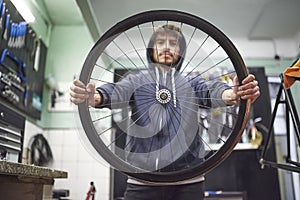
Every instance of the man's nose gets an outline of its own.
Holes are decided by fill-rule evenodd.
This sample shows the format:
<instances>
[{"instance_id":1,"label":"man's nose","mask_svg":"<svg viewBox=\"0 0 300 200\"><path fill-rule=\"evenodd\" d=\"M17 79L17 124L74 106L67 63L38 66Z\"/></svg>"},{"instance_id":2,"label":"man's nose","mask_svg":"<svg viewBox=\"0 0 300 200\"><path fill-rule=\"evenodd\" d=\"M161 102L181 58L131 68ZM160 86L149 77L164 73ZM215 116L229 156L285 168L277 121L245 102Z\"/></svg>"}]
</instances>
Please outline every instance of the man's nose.
<instances>
[{"instance_id":1,"label":"man's nose","mask_svg":"<svg viewBox=\"0 0 300 200\"><path fill-rule=\"evenodd\" d=\"M171 49L170 48L170 42L167 40L166 40L164 45L164 49L167 50Z\"/></svg>"}]
</instances>

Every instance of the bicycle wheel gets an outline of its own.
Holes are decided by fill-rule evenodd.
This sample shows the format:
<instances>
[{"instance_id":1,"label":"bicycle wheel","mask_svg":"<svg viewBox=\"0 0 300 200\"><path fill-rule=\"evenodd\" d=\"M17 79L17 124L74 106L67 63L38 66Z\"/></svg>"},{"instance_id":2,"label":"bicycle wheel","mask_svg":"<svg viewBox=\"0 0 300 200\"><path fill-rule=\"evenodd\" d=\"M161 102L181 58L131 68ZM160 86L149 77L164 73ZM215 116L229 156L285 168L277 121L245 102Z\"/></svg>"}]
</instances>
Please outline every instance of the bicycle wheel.
<instances>
[{"instance_id":1,"label":"bicycle wheel","mask_svg":"<svg viewBox=\"0 0 300 200\"><path fill-rule=\"evenodd\" d=\"M184 181L203 175L221 163L232 151L234 147L239 141L249 115L250 101L240 100L238 105L226 106L222 100L215 97L217 92L227 87L236 87L232 83L232 76L237 75L240 83L248 73L242 58L232 42L218 29L208 22L196 16L183 12L167 10L155 10L134 15L118 23L110 29L98 40L89 53L83 66L79 79L86 84L90 82L95 83L105 100L102 105L96 108L89 106L87 102L78 106L80 119L85 133L90 145L114 168L134 178L144 181L164 183ZM159 50L161 44L152 41L155 34L163 38L164 46L169 50L168 55L164 55L164 61L155 61L155 55ZM169 31L176 31L174 35L162 34L161 30L165 31L167 27L173 27ZM170 54L179 58L167 63L166 59Z\"/></svg>"}]
</instances>

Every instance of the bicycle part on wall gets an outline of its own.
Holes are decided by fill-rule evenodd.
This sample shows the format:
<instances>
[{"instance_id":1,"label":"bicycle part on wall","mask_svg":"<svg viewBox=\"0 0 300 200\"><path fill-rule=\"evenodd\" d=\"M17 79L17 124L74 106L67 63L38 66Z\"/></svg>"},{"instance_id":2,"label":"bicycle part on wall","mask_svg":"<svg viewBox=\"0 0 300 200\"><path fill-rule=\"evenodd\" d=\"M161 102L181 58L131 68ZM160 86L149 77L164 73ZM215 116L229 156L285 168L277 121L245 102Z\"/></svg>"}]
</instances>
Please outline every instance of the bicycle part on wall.
<instances>
[{"instance_id":1,"label":"bicycle part on wall","mask_svg":"<svg viewBox=\"0 0 300 200\"><path fill-rule=\"evenodd\" d=\"M260 162L262 168L265 166L269 166L286 170L300 173L300 161L296 159L291 157L291 139L292 133L290 125L290 120L291 118L295 134L296 145L299 149L300 141L300 123L299 118L290 87L294 84L295 81L300 80L300 59L297 59L297 62L294 62L292 66L285 71L285 73L280 75L280 87L278 91L271 119L267 140L262 152ZM271 144L271 139L274 133L273 130L274 123L276 116L279 104L284 104L286 111L286 124L287 146L287 150L286 163L279 163L272 161L267 160L267 154L269 147Z\"/></svg>"},{"instance_id":2,"label":"bicycle part on wall","mask_svg":"<svg viewBox=\"0 0 300 200\"><path fill-rule=\"evenodd\" d=\"M17 109L24 114L39 120L41 114L42 106L43 80L44 76L46 51L46 47L42 41L40 41L37 35L31 27L27 24L11 2L8 0L0 1L0 57L0 97L2 102L9 106Z\"/></svg>"},{"instance_id":3,"label":"bicycle part on wall","mask_svg":"<svg viewBox=\"0 0 300 200\"><path fill-rule=\"evenodd\" d=\"M220 164L228 156L239 141L248 118L250 107L250 101L240 100L238 105L226 106L218 99L200 99L196 101L199 93L217 89L218 84L225 83L234 88L232 77L236 75L240 83L247 75L248 71L238 51L228 37L212 24L196 16L179 11L159 10L140 13L130 17L118 23L106 32L96 43L87 56L80 75L80 80L86 84L92 81L97 86L107 85L115 88L110 95L110 101L105 103L102 109L90 107L87 102L78 106L80 119L89 145L113 167L122 172L139 180L151 182L177 182L201 176ZM173 51L179 50L180 69L172 70L174 74L164 74L150 67L154 65L149 57L149 48L146 44L151 44L151 35L160 28L166 26L179 27L185 41L178 37L175 42L169 44L177 44ZM138 141L144 144L148 151L144 152L137 145L135 150L132 149L132 141ZM196 91L192 88L204 83L208 88ZM120 86L125 82L131 82L132 89ZM119 101L116 99L125 97L118 95L121 91L126 91L125 99ZM136 111L137 107L135 99L139 99L140 112ZM155 147L153 139L161 135ZM126 138L124 144L119 144L122 138ZM197 84L192 85L193 80L198 80ZM213 105L204 105L208 101ZM154 51L159 49L152 46ZM162 138L166 138L163 144ZM149 114L149 118L144 117Z\"/></svg>"}]
</instances>

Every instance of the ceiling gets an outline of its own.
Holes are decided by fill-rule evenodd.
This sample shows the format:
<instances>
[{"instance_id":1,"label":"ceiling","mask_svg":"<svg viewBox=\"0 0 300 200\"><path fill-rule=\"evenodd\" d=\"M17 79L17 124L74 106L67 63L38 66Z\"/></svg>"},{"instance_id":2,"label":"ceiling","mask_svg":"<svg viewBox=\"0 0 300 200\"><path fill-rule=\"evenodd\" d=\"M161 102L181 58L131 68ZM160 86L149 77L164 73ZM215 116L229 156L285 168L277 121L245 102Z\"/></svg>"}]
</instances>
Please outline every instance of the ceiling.
<instances>
[{"instance_id":1,"label":"ceiling","mask_svg":"<svg viewBox=\"0 0 300 200\"><path fill-rule=\"evenodd\" d=\"M205 19L219 28L230 37L239 37L257 40L265 39L288 38L292 38L300 34L300 0L205 0L140 0L85 0L43 0L51 20L54 25L76 25L86 23L94 39L97 39L100 35L118 22L134 14L144 11L156 9L168 9L185 11Z\"/></svg>"}]
</instances>

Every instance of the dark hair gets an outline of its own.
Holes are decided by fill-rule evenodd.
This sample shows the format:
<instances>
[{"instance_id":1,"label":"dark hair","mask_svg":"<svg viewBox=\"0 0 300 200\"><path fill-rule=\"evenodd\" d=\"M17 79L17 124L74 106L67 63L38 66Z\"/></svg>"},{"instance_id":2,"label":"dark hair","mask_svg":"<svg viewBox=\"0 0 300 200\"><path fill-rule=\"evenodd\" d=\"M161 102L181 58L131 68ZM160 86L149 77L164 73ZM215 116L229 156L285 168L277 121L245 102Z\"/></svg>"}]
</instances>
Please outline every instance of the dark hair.
<instances>
[{"instance_id":1,"label":"dark hair","mask_svg":"<svg viewBox=\"0 0 300 200\"><path fill-rule=\"evenodd\" d=\"M153 55L153 47L155 42L158 35L163 34L171 34L177 37L178 39L178 45L180 50L179 54L179 58L174 64L173 62L173 66L175 66L176 70L179 71L183 62L186 50L186 42L184 37L182 33L180 28L174 25L170 24L166 24L158 28L152 35L149 41L147 48L147 56L148 62L153 63L155 63Z\"/></svg>"}]
</instances>

